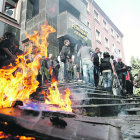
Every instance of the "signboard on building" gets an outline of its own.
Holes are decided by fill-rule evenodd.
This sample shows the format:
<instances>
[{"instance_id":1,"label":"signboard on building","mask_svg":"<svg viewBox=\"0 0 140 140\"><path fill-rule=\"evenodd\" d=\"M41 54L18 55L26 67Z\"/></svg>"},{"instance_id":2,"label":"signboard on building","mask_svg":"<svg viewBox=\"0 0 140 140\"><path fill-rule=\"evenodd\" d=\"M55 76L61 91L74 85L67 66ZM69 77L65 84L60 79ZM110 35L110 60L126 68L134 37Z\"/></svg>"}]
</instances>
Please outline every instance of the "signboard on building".
<instances>
[{"instance_id":1,"label":"signboard on building","mask_svg":"<svg viewBox=\"0 0 140 140\"><path fill-rule=\"evenodd\" d=\"M69 13L67 12L63 12L62 14L58 16L57 34L57 36L58 38L62 36L68 35L77 40L82 40L80 41L87 42L90 46L91 44L91 32L89 28L79 20Z\"/></svg>"}]
</instances>

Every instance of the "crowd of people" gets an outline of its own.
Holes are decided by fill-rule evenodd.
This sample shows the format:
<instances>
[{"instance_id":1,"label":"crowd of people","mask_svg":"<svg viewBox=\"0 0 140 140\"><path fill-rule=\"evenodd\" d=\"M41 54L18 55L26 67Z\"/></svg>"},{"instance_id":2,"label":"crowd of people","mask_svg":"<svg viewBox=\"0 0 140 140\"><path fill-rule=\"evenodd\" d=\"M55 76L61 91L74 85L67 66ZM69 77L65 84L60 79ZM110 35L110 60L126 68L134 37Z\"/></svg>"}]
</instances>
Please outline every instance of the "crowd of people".
<instances>
[{"instance_id":1,"label":"crowd of people","mask_svg":"<svg viewBox=\"0 0 140 140\"><path fill-rule=\"evenodd\" d=\"M79 41L75 46L72 52L71 50L70 41L71 40L65 39L60 54L57 59L54 59L53 54L49 53L48 58L42 59L40 71L42 85L45 82L51 82L52 79L54 79L61 82L68 82L72 80L80 81L84 82L87 86L98 87L102 85L104 89L105 90L109 92L114 92L114 89L120 89L120 94L124 95L128 94L133 95L133 79L131 71L131 67L127 66L123 63L121 58L118 58L117 61L107 52L101 53L99 48L95 48L95 50L94 50L85 43L82 43L82 41ZM0 40L0 67L2 67L9 64L9 60L14 60L18 54L23 53L17 46L18 46L15 40L15 35L7 32L4 35Z\"/></svg>"},{"instance_id":2,"label":"crowd of people","mask_svg":"<svg viewBox=\"0 0 140 140\"><path fill-rule=\"evenodd\" d=\"M108 92L114 92L115 89L120 89L118 95L120 92L122 96L128 94L133 95L133 79L130 66L126 66L122 61L122 60L119 56L117 60L114 59L113 55L111 55L107 52L101 53L99 48L95 48L95 50L94 50L85 43L82 43L80 40L76 45L73 52L71 52L70 45L70 41L68 40L64 40L64 45L63 45L57 60L53 60L52 54L49 54L49 57L45 60L45 58L42 64L43 68L47 68L48 69L47 74L48 72L49 78L46 73L46 80L49 81L54 76L58 81L63 82L69 82L73 80L77 81L81 81L87 85L88 86L96 87L103 86L104 90ZM102 57L98 57L102 55L104 55ZM45 66L44 61L46 64ZM45 74L45 69L44 72Z\"/></svg>"}]
</instances>

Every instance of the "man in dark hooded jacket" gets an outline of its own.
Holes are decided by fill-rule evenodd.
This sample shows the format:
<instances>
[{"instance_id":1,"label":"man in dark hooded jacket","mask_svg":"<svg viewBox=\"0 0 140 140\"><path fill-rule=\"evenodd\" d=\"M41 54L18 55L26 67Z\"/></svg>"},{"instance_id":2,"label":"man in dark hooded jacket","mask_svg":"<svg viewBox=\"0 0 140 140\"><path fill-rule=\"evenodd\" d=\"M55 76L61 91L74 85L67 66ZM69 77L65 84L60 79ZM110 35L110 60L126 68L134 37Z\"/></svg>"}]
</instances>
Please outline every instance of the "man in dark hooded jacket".
<instances>
[{"instance_id":1,"label":"man in dark hooded jacket","mask_svg":"<svg viewBox=\"0 0 140 140\"><path fill-rule=\"evenodd\" d=\"M16 36L12 33L8 32L6 32L0 40L0 67L2 67L7 64L9 64L10 61L15 59L17 57L14 55L10 52L10 48L14 45L15 37Z\"/></svg>"}]
</instances>

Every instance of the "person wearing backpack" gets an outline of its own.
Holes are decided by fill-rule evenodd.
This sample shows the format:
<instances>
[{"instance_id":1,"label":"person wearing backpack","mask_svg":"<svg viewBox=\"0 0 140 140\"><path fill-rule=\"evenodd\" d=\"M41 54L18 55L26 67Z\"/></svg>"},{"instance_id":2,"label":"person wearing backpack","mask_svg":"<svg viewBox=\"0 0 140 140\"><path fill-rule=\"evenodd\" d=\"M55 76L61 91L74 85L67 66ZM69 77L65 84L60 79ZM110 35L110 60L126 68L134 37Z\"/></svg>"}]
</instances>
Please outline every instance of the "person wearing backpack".
<instances>
[{"instance_id":1,"label":"person wearing backpack","mask_svg":"<svg viewBox=\"0 0 140 140\"><path fill-rule=\"evenodd\" d=\"M110 56L108 52L104 52L103 55L103 59L101 59L100 70L103 77L103 86L106 91L111 92L112 92L112 68L110 60Z\"/></svg>"}]
</instances>

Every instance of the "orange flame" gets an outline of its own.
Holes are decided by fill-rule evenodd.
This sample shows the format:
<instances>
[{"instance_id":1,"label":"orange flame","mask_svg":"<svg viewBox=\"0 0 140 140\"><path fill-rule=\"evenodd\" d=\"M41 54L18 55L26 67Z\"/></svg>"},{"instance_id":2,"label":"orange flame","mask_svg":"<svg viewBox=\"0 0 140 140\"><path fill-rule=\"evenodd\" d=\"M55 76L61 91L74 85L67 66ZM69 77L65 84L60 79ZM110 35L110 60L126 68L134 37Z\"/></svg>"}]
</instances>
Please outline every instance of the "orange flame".
<instances>
[{"instance_id":1,"label":"orange flame","mask_svg":"<svg viewBox=\"0 0 140 140\"><path fill-rule=\"evenodd\" d=\"M18 140L35 140L35 138L31 137L19 136L16 137L20 139Z\"/></svg>"},{"instance_id":2,"label":"orange flame","mask_svg":"<svg viewBox=\"0 0 140 140\"><path fill-rule=\"evenodd\" d=\"M9 134L6 135L4 132L0 131L0 139L8 139L12 136ZM30 137L20 136L16 136L16 138L18 138L20 140L35 140L35 138L34 137Z\"/></svg>"},{"instance_id":3,"label":"orange flame","mask_svg":"<svg viewBox=\"0 0 140 140\"><path fill-rule=\"evenodd\" d=\"M63 110L67 111L68 112L72 112L71 105L71 101L69 97L70 96L70 92L68 88L65 90L66 93L63 98L63 94L59 92L57 85L57 82L55 82L51 84L51 88L50 86L49 89L50 95L48 92L47 95L47 99L45 101L46 104L52 104L59 105L60 111Z\"/></svg>"},{"instance_id":4,"label":"orange flame","mask_svg":"<svg viewBox=\"0 0 140 140\"><path fill-rule=\"evenodd\" d=\"M1 130L0 132L0 139L8 138L8 135L5 135Z\"/></svg>"},{"instance_id":5,"label":"orange flame","mask_svg":"<svg viewBox=\"0 0 140 140\"><path fill-rule=\"evenodd\" d=\"M32 41L35 46L34 50L32 45L28 47L28 49L26 53L18 56L17 57L15 61L16 65L12 65L12 63L8 66L1 69L0 70L0 108L7 107L11 107L12 102L16 100L20 100L22 101L28 99L29 99L29 95L36 91L37 86L38 88L39 83L36 79L37 74L38 76L38 71L40 67L40 60L43 56L47 57L47 47L49 43L47 41L48 36L49 38L49 34L55 32L55 29L46 22L45 24L41 26L41 32L39 33L38 31L34 31L34 35L30 36L26 33L26 37L27 37ZM47 98L50 100L46 100L45 104L58 104L58 105L62 110L71 112L72 110L70 106L71 104L69 97L70 93L68 89L66 90L66 94L64 98L62 100L62 96L59 92L56 83L54 83L50 88L50 96L49 94ZM34 57L32 62L29 63L29 59L27 59L28 55L32 53L34 53ZM55 90L52 89L52 86L55 86Z\"/></svg>"}]
</instances>

